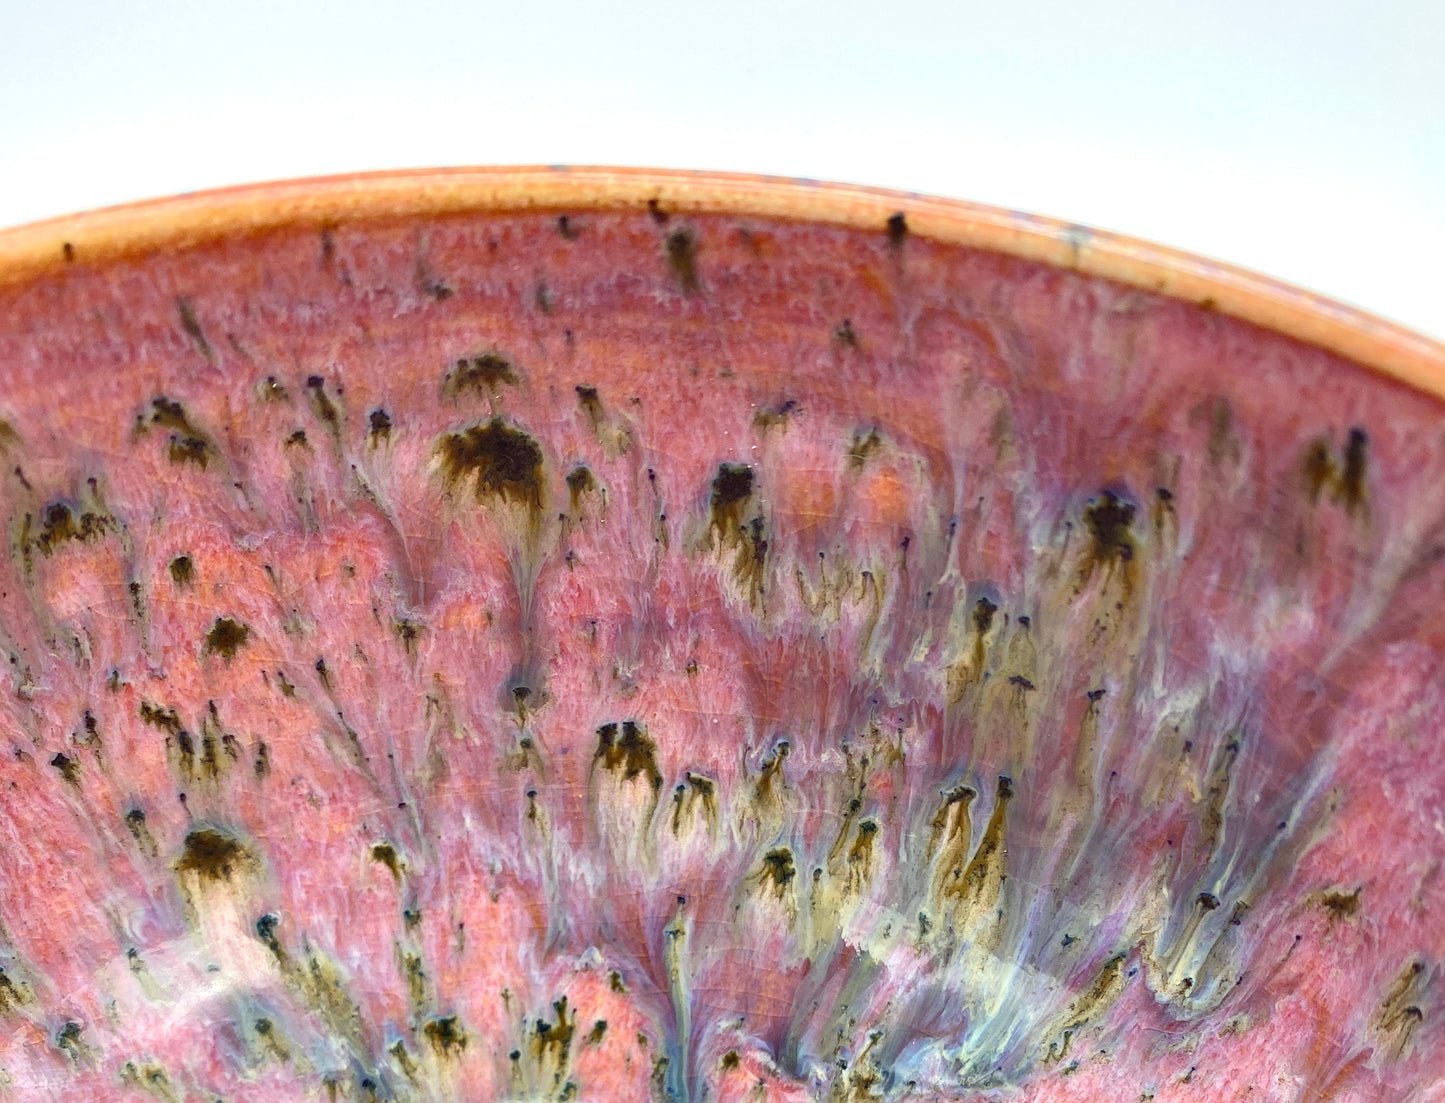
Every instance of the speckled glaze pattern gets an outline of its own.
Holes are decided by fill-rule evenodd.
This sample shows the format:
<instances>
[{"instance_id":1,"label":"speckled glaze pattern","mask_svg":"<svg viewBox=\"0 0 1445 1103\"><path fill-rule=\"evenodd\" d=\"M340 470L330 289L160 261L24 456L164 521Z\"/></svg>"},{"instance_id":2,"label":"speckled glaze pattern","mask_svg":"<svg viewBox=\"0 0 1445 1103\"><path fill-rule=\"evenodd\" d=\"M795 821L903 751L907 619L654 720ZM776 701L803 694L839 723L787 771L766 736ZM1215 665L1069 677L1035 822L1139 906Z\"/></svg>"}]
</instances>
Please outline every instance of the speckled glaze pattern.
<instances>
[{"instance_id":1,"label":"speckled glaze pattern","mask_svg":"<svg viewBox=\"0 0 1445 1103\"><path fill-rule=\"evenodd\" d=\"M0 508L9 542L0 570L0 729L0 1092L17 1099L202 1100L1432 1100L1445 1089L1440 968L1445 956L1445 428L1440 400L1319 348L1210 309L1051 264L920 235L905 206L869 227L670 207L631 206L338 217L103 257L78 240L55 262L0 281Z\"/></svg>"}]
</instances>

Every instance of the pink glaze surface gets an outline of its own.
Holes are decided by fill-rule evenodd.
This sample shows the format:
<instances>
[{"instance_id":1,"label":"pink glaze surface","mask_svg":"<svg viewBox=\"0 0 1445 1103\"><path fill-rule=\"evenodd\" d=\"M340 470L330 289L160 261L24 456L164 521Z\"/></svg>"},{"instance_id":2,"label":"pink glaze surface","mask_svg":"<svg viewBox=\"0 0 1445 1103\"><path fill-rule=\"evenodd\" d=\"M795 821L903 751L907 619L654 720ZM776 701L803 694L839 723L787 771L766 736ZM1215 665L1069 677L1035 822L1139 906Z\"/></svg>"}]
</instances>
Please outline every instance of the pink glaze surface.
<instances>
[{"instance_id":1,"label":"pink glaze surface","mask_svg":"<svg viewBox=\"0 0 1445 1103\"><path fill-rule=\"evenodd\" d=\"M344 1100L1433 1100L1445 1098L1441 963L1445 956L1445 424L1440 401L1316 347L1201 307L1033 260L925 238L904 219L863 228L704 212L674 213L643 209L441 214L289 226L45 270L0 286L0 506L10 539L0 567L0 787L0 1083L15 1099Z\"/></svg>"}]
</instances>

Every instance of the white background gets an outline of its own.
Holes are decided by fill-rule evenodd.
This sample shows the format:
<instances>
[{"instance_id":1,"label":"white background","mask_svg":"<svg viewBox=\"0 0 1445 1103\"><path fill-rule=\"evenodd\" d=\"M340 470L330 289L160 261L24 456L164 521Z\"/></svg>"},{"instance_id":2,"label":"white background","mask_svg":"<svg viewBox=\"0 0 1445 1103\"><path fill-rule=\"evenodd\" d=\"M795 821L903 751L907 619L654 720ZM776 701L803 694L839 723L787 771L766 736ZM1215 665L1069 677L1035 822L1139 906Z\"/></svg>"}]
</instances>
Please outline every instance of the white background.
<instances>
[{"instance_id":1,"label":"white background","mask_svg":"<svg viewBox=\"0 0 1445 1103\"><path fill-rule=\"evenodd\" d=\"M1445 333L1445 5L1438 0L1106 0L1099 2L692 2L429 2L401 5L264 0L232 5L170 0L0 0L0 226L147 196L261 179L362 169L451 164L569 162L728 169L847 180L976 199L1132 233L1233 261L1315 288L1438 335Z\"/></svg>"}]
</instances>

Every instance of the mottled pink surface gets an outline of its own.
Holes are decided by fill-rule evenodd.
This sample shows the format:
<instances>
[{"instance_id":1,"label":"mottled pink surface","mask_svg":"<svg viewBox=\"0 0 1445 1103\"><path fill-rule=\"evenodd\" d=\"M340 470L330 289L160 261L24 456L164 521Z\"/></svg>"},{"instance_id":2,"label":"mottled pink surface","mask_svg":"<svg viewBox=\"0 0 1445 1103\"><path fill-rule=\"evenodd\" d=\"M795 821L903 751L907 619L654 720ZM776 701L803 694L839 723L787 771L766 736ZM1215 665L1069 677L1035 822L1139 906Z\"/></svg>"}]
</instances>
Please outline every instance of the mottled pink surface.
<instances>
[{"instance_id":1,"label":"mottled pink surface","mask_svg":"<svg viewBox=\"0 0 1445 1103\"><path fill-rule=\"evenodd\" d=\"M1445 432L1440 405L1320 352L1203 310L1060 271L887 232L600 213L467 218L287 231L91 270L82 253L61 275L0 293L0 503L10 542L0 569L0 729L11 752L0 767L0 1097L177 1101L597 1099L1445 1100L1441 1020L1445 829Z\"/></svg>"}]
</instances>

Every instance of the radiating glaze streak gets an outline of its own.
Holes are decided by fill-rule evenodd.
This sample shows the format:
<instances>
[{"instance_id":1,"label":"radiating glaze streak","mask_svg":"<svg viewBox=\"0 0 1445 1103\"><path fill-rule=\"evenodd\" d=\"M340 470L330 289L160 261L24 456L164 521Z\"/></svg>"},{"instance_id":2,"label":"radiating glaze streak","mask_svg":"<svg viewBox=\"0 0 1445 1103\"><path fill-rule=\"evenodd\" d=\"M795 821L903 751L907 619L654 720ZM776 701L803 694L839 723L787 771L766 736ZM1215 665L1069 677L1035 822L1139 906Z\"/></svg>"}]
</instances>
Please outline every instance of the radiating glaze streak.
<instances>
[{"instance_id":1,"label":"radiating glaze streak","mask_svg":"<svg viewBox=\"0 0 1445 1103\"><path fill-rule=\"evenodd\" d=\"M320 1090L340 1099L625 1098L1045 1098L1224 1096L1243 1074L1263 1098L1291 1098L1262 1069L1309 1090L1401 1092L1445 1078L1445 1054L1424 1042L1438 1009L1438 884L1427 820L1445 784L1430 744L1440 730L1445 456L1436 407L1312 352L1135 292L917 240L901 215L868 234L673 216L659 203L648 214L458 220L408 232L341 227L134 264L140 297L98 275L6 294L4 317L95 315L67 339L40 324L0 331L16 384L0 401L10 540L0 612L12 683L0 716L12 745L0 849L0 1013L18 1040L0 1049L11 1088L113 1097L286 1099ZM1418 832L1359 869L1365 829ZM98 368L46 375L68 357L109 364L110 390L92 392ZM1301 962L1338 976L1302 998ZM1318 1041L1286 1027L1307 997ZM262 274L225 292L204 273ZM1332 392L1297 390L1324 372Z\"/></svg>"}]
</instances>

